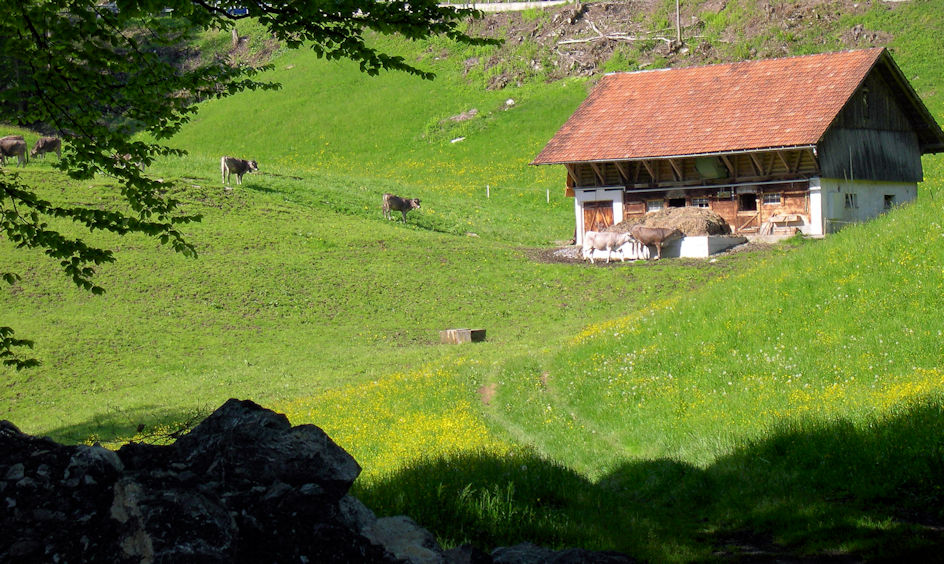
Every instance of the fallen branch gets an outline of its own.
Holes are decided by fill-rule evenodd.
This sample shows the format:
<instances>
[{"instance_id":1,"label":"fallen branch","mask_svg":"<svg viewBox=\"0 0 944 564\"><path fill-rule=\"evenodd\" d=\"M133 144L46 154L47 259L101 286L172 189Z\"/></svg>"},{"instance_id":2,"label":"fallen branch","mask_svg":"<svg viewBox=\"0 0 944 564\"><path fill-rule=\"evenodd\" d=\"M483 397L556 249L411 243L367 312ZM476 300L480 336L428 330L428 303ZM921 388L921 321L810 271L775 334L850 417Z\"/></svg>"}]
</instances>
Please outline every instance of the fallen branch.
<instances>
[{"instance_id":1,"label":"fallen branch","mask_svg":"<svg viewBox=\"0 0 944 564\"><path fill-rule=\"evenodd\" d=\"M564 45L586 43L603 40L622 41L632 42L637 41L660 40L665 42L670 45L674 43L675 39L668 38L659 36L655 37L645 37L631 36L623 34L601 34L600 36L583 39L576 39L562 40L557 42L557 45Z\"/></svg>"}]
</instances>

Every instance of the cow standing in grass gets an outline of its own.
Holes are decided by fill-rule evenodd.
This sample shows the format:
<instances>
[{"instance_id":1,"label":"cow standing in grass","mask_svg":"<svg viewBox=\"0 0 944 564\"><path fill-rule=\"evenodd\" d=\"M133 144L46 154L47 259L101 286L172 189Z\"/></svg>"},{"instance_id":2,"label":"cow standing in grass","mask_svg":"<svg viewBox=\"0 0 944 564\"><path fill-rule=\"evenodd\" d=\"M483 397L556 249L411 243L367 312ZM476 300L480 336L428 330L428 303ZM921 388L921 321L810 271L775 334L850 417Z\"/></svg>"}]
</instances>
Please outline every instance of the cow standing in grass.
<instances>
[{"instance_id":1,"label":"cow standing in grass","mask_svg":"<svg viewBox=\"0 0 944 564\"><path fill-rule=\"evenodd\" d=\"M404 198L388 193L384 193L382 207L385 219L391 220L391 211L400 211L402 215L402 219L405 224L406 220L406 213L413 209L420 209L420 200L416 198Z\"/></svg>"},{"instance_id":2,"label":"cow standing in grass","mask_svg":"<svg viewBox=\"0 0 944 564\"><path fill-rule=\"evenodd\" d=\"M35 158L39 156L44 158L45 153L51 152L55 152L61 160L61 140L57 137L42 136L38 139L30 152L30 157Z\"/></svg>"},{"instance_id":3,"label":"cow standing in grass","mask_svg":"<svg viewBox=\"0 0 944 564\"><path fill-rule=\"evenodd\" d=\"M25 166L27 159L27 145L22 136L16 135L7 136L0 139L0 164L5 166L6 162L6 157L11 157L16 156L18 160L18 166Z\"/></svg>"},{"instance_id":4,"label":"cow standing in grass","mask_svg":"<svg viewBox=\"0 0 944 564\"><path fill-rule=\"evenodd\" d=\"M249 160L239 159L227 156L221 157L221 171L224 186L229 180L231 174L237 175L237 185L240 185L242 177L245 173L258 172L258 167L257 162L253 160Z\"/></svg>"},{"instance_id":5,"label":"cow standing in grass","mask_svg":"<svg viewBox=\"0 0 944 564\"><path fill-rule=\"evenodd\" d=\"M628 233L606 232L587 231L584 236L583 247L583 257L594 264L594 254L596 250L606 250L606 262L609 263L613 251L619 249L625 244L631 241L632 237ZM619 250L621 262L625 260L625 254Z\"/></svg>"},{"instance_id":6,"label":"cow standing in grass","mask_svg":"<svg viewBox=\"0 0 944 564\"><path fill-rule=\"evenodd\" d=\"M654 245L657 250L656 260L661 259L662 246L666 243L684 237L683 233L677 229L673 229L656 227L649 227L638 224L632 227L630 232L635 239L646 245Z\"/></svg>"}]
</instances>

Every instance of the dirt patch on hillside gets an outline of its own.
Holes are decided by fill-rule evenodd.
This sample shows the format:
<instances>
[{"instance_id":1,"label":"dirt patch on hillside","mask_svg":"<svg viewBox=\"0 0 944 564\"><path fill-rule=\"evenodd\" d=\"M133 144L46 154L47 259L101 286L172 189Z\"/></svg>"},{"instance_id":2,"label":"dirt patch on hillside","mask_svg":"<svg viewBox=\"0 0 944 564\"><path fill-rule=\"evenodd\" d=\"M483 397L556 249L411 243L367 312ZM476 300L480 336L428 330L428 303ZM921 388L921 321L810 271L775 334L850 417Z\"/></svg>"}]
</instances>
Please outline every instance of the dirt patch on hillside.
<instances>
[{"instance_id":1,"label":"dirt patch on hillside","mask_svg":"<svg viewBox=\"0 0 944 564\"><path fill-rule=\"evenodd\" d=\"M727 20L727 0L712 0L682 7L678 31L674 10L667 14L663 2L640 1L578 3L548 8L543 11L492 13L469 23L469 35L503 38L506 42L485 60L473 59L465 61L466 71L476 68L486 72L489 90L521 84L537 77L553 80L571 76L594 76L606 71L701 65L755 58L779 57L790 54L792 44L803 39L827 45L836 42L839 49L886 45L892 38L888 34L869 30L860 25L847 29L840 29L840 16L866 11L871 2L850 0L800 0L796 2L774 4L768 0L758 0L745 21L739 20L719 32L710 30L706 22L713 17Z\"/></svg>"},{"instance_id":2,"label":"dirt patch on hillside","mask_svg":"<svg viewBox=\"0 0 944 564\"><path fill-rule=\"evenodd\" d=\"M691 207L669 208L645 214L645 216L628 218L621 222L606 229L606 231L623 232L629 232L633 226L639 224L651 227L663 227L673 229L677 229L687 236L726 235L730 235L732 231L728 223L718 214L708 209Z\"/></svg>"}]
</instances>

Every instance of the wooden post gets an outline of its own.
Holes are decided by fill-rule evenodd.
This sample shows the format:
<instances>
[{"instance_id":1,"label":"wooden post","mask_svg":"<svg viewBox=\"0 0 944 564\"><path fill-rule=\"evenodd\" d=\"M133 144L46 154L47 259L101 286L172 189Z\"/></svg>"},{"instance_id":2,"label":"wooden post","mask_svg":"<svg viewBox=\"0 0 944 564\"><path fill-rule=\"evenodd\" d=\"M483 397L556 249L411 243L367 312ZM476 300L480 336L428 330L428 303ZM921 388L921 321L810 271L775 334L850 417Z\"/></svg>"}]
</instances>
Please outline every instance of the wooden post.
<instances>
[{"instance_id":1,"label":"wooden post","mask_svg":"<svg viewBox=\"0 0 944 564\"><path fill-rule=\"evenodd\" d=\"M676 9L677 15L676 19L677 27L677 45L681 45L680 17L680 0L676 0Z\"/></svg>"}]
</instances>

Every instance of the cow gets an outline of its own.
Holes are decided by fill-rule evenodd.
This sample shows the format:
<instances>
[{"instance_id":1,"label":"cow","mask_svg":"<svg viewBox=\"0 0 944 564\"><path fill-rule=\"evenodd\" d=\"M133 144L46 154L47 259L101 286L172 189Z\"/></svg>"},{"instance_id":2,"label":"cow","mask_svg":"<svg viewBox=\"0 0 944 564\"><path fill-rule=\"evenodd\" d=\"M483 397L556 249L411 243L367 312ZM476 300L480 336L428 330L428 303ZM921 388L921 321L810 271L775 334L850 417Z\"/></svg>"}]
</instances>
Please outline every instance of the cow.
<instances>
[{"instance_id":1,"label":"cow","mask_svg":"<svg viewBox=\"0 0 944 564\"><path fill-rule=\"evenodd\" d=\"M38 156L42 156L44 158L45 153L51 152L55 152L60 159L61 157L61 140L57 137L53 137L43 136L38 139L30 152L30 157L35 158Z\"/></svg>"},{"instance_id":2,"label":"cow","mask_svg":"<svg viewBox=\"0 0 944 564\"><path fill-rule=\"evenodd\" d=\"M256 160L249 160L239 159L227 156L221 157L221 171L224 186L229 180L231 174L237 175L237 185L241 184L241 180L244 173L258 172L258 166Z\"/></svg>"},{"instance_id":3,"label":"cow","mask_svg":"<svg viewBox=\"0 0 944 564\"><path fill-rule=\"evenodd\" d=\"M23 166L28 162L27 155L27 145L22 136L8 136L0 139L0 164L5 165L6 161L6 157L11 157L16 156L18 160L18 165Z\"/></svg>"},{"instance_id":4,"label":"cow","mask_svg":"<svg viewBox=\"0 0 944 564\"><path fill-rule=\"evenodd\" d=\"M583 257L590 260L591 263L595 263L594 258L594 254L596 250L605 250L607 254L606 262L609 263L613 251L619 249L625 244L631 241L632 237L629 233L603 232L589 231L585 233L583 241ZM622 251L618 251L622 262L624 258Z\"/></svg>"},{"instance_id":5,"label":"cow","mask_svg":"<svg viewBox=\"0 0 944 564\"><path fill-rule=\"evenodd\" d=\"M650 227L637 224L630 231L631 235L640 242L646 245L655 245L657 252L656 260L661 259L661 251L664 244L683 237L683 233L677 229L673 229L656 227Z\"/></svg>"},{"instance_id":6,"label":"cow","mask_svg":"<svg viewBox=\"0 0 944 564\"><path fill-rule=\"evenodd\" d=\"M401 212L403 222L406 223L406 213L413 209L420 209L420 199L414 198L403 198L386 192L383 196L382 210L385 218L391 220L391 210Z\"/></svg>"}]
</instances>

